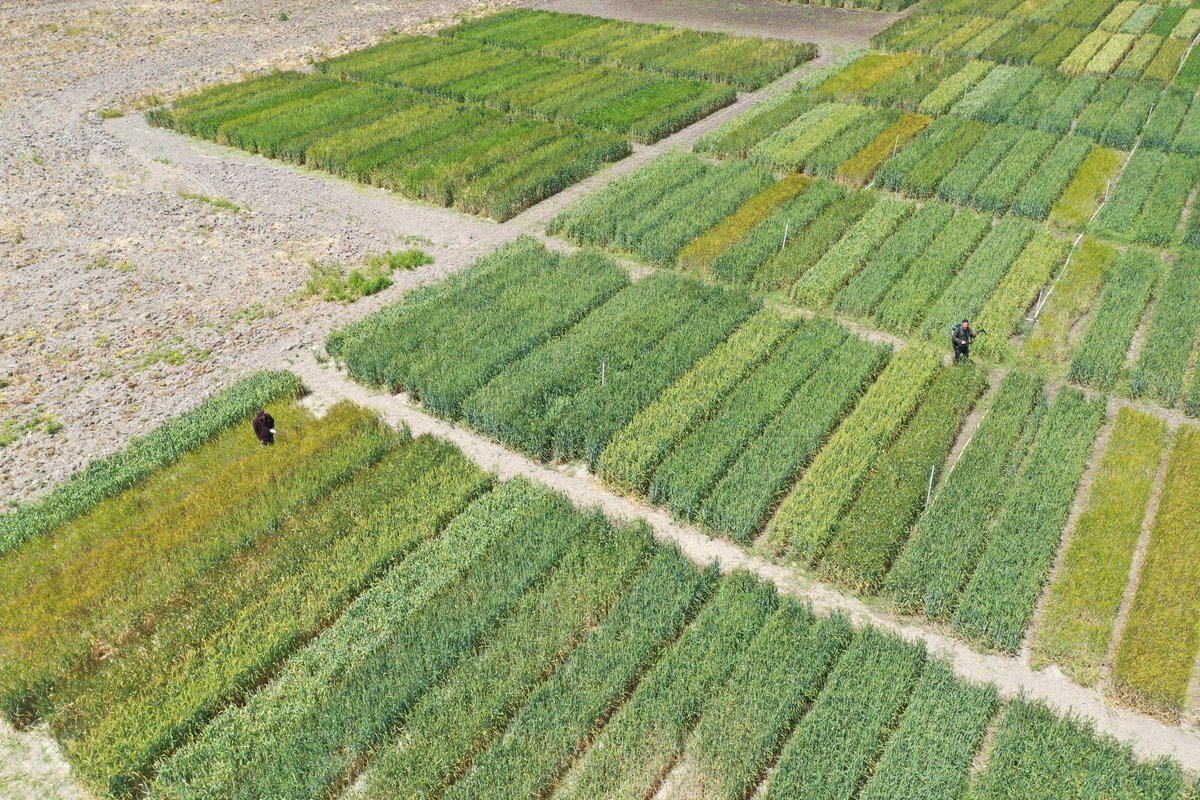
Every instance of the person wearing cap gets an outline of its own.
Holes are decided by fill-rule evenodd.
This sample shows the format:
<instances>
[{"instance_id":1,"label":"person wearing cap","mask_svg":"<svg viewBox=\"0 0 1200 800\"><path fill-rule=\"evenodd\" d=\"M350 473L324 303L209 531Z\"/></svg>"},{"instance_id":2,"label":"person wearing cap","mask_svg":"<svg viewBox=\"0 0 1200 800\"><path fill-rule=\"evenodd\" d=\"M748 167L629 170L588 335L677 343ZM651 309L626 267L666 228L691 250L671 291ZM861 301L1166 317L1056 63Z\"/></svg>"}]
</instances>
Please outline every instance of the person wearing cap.
<instances>
[{"instance_id":1,"label":"person wearing cap","mask_svg":"<svg viewBox=\"0 0 1200 800\"><path fill-rule=\"evenodd\" d=\"M268 413L264 409L260 408L253 419L252 426L256 436L263 446L274 445L275 425L273 417Z\"/></svg>"},{"instance_id":2,"label":"person wearing cap","mask_svg":"<svg viewBox=\"0 0 1200 800\"><path fill-rule=\"evenodd\" d=\"M961 323L957 325L952 329L951 338L954 351L954 358L955 362L962 360L969 360L970 356L970 346L976 334L971 327L969 319L964 319Z\"/></svg>"}]
</instances>

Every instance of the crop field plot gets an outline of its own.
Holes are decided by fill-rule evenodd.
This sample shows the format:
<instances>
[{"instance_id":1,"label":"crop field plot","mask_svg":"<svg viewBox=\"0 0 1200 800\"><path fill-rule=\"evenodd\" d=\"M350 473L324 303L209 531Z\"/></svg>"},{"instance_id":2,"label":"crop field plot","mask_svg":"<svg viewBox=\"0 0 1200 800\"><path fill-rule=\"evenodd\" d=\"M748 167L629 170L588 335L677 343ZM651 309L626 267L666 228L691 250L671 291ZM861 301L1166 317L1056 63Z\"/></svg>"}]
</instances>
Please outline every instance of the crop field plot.
<instances>
[{"instance_id":1,"label":"crop field plot","mask_svg":"<svg viewBox=\"0 0 1200 800\"><path fill-rule=\"evenodd\" d=\"M631 152L629 141L654 142L734 101L736 88L755 89L815 56L815 46L541 12L515 12L487 18L438 37L401 37L316 64L314 74L277 73L236 84L216 86L147 115L154 124L271 157L319 169L422 200L504 220ZM623 56L613 61L604 55L619 45Z\"/></svg>"},{"instance_id":2,"label":"crop field plot","mask_svg":"<svg viewBox=\"0 0 1200 800\"><path fill-rule=\"evenodd\" d=\"M618 180L552 219L547 230L581 244L598 245L658 266L676 266L722 283L748 286L800 307L833 311L889 331L942 338L957 319L982 313L985 326L997 332L997 351L1006 335L1015 333L1024 311L1038 298L1038 292L1063 264L1071 244L1052 229L1015 215L1005 217L995 224L990 216L932 199L923 205L877 190L849 189L837 182L793 176L776 181L771 174L739 159L712 164L698 157L673 152ZM726 192L683 221L679 217L719 181ZM661 218L665 220L655 228L650 219Z\"/></svg>"},{"instance_id":3,"label":"crop field plot","mask_svg":"<svg viewBox=\"0 0 1200 800\"><path fill-rule=\"evenodd\" d=\"M507 48L530 51L592 63L608 63L681 77L732 84L743 90L755 90L816 55L815 46L775 40L762 40L719 33L693 31L669 26L625 22L578 14L565 14L519 9L488 16L450 29L445 35Z\"/></svg>"},{"instance_id":4,"label":"crop field plot","mask_svg":"<svg viewBox=\"0 0 1200 800\"><path fill-rule=\"evenodd\" d=\"M1024 699L1001 704L994 687L963 681L916 643L834 616L822 617L748 573L697 567L672 546L657 544L645 524L614 525L598 512L577 510L561 495L520 478L498 484L447 443L386 429L369 413L343 402L316 420L294 399L303 389L288 374L263 372L162 430L195 429L197 438L178 453L149 449L168 434L153 434L137 446L159 455L158 467L86 507L71 509L7 553L0 567L5 594L0 683L4 718L23 725L41 719L63 746L77 776L100 796L118 798L392 798L645 797L663 786L669 798L822 797L941 798L1008 785L1039 786L1053 769L1069 769L1080 783L1115 779L1184 800L1181 772L1172 762L1138 763L1127 749ZM855 341L814 324L793 329L788 359ZM269 403L280 431L274 448L262 448L247 429L245 406ZM981 376L966 370L942 373L930 389L951 402L973 396ZM1068 766L1010 754L1033 735ZM270 490L245 491L249 471L271 471Z\"/></svg>"}]
</instances>

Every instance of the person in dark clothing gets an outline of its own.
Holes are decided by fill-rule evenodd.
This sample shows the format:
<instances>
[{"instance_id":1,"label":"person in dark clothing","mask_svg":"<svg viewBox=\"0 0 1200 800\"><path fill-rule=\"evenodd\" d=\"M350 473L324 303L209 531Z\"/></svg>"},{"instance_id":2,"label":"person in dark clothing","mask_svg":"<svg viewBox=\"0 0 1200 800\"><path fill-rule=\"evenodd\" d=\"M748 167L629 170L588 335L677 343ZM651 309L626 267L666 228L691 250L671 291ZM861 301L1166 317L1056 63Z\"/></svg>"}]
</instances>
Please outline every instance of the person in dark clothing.
<instances>
[{"instance_id":1,"label":"person in dark clothing","mask_svg":"<svg viewBox=\"0 0 1200 800\"><path fill-rule=\"evenodd\" d=\"M964 319L961 323L957 325L952 329L951 338L954 351L954 358L955 362L962 360L969 360L970 356L970 346L976 335L975 331L971 327L968 319Z\"/></svg>"},{"instance_id":2,"label":"person in dark clothing","mask_svg":"<svg viewBox=\"0 0 1200 800\"><path fill-rule=\"evenodd\" d=\"M274 444L275 424L273 417L263 409L260 408L253 419L252 424L255 434L262 445L266 446Z\"/></svg>"}]
</instances>

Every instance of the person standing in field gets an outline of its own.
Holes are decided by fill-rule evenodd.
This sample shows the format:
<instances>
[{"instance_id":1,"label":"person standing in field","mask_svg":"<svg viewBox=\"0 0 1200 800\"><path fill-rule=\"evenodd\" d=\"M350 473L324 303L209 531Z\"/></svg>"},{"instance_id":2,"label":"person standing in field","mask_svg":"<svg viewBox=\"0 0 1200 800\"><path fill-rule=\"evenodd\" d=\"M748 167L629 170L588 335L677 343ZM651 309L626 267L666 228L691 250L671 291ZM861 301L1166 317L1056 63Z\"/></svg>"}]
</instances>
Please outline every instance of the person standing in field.
<instances>
[{"instance_id":1,"label":"person standing in field","mask_svg":"<svg viewBox=\"0 0 1200 800\"><path fill-rule=\"evenodd\" d=\"M256 436L263 446L274 445L275 425L273 417L268 413L264 409L260 408L253 419L252 426Z\"/></svg>"},{"instance_id":2,"label":"person standing in field","mask_svg":"<svg viewBox=\"0 0 1200 800\"><path fill-rule=\"evenodd\" d=\"M964 319L961 323L957 325L952 329L951 338L954 351L954 358L955 362L970 359L970 345L977 334L972 330L969 319Z\"/></svg>"}]
</instances>

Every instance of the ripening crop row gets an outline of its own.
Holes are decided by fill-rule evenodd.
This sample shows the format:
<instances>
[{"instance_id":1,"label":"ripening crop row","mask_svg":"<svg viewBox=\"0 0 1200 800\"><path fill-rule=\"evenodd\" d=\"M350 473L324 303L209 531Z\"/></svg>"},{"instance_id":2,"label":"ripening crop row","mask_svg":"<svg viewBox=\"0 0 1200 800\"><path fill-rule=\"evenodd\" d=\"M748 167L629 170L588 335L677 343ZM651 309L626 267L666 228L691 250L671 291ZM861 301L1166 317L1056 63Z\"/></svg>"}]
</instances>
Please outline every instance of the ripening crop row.
<instances>
[{"instance_id":1,"label":"ripening crop row","mask_svg":"<svg viewBox=\"0 0 1200 800\"><path fill-rule=\"evenodd\" d=\"M996 527L965 590L953 624L962 635L987 647L1011 653L1019 648L1052 565L1075 494L1104 415L1104 399L1089 399L1075 388L1063 388L1055 398L1015 482L1009 501L999 516Z\"/></svg>"},{"instance_id":2,"label":"ripening crop row","mask_svg":"<svg viewBox=\"0 0 1200 800\"><path fill-rule=\"evenodd\" d=\"M1063 167L1061 161L1078 161L1081 145L1073 144L1068 152L1060 153L1061 141L1051 134L1012 125L992 125L951 115L939 119L928 127L894 158L882 165L874 179L882 187L922 198L936 195L946 201L968 205L989 213L1002 214L1010 210L1042 218L1073 176L1073 167Z\"/></svg>"},{"instance_id":3,"label":"ripening crop row","mask_svg":"<svg viewBox=\"0 0 1200 800\"><path fill-rule=\"evenodd\" d=\"M942 13L929 9L892 26L874 38L874 45L893 51L905 50L936 55L986 59L987 61L1054 69L1075 51L1088 34L1087 30L1076 25L1077 20L1063 13L1059 20L1035 21L983 16L973 9L964 9L965 13Z\"/></svg>"},{"instance_id":4,"label":"ripening crop row","mask_svg":"<svg viewBox=\"0 0 1200 800\"><path fill-rule=\"evenodd\" d=\"M169 476L151 478L167 491L136 497L161 498L158 513L147 515L124 494L111 498L52 537L40 537L4 562L0 584L5 585L4 626L0 631L0 712L10 719L28 720L42 715L56 703L55 687L61 676L75 669L84 669L150 615L264 536L271 534L285 518L328 492L383 456L393 439L368 412L343 404L317 422L297 404L276 409L277 423L288 425L288 446L263 450L245 429L230 430L177 462L166 471L192 477L186 491L172 490Z\"/></svg>"},{"instance_id":5,"label":"ripening crop row","mask_svg":"<svg viewBox=\"0 0 1200 800\"><path fill-rule=\"evenodd\" d=\"M756 89L816 56L816 45L771 39L735 36L723 33L694 31L665 25L626 22L591 16L519 9L483 17L441 32L444 36L594 63L606 63L682 77L733 84L744 90Z\"/></svg>"},{"instance_id":6,"label":"ripening crop row","mask_svg":"<svg viewBox=\"0 0 1200 800\"><path fill-rule=\"evenodd\" d=\"M1167 437L1167 426L1161 419L1128 407L1119 411L1110 440L1093 479L1086 507L1070 537L1061 569L1052 586L1044 615L1033 643L1034 664L1058 663L1076 683L1093 686L1100 678L1129 577L1130 570Z\"/></svg>"},{"instance_id":7,"label":"ripening crop row","mask_svg":"<svg viewBox=\"0 0 1200 800\"><path fill-rule=\"evenodd\" d=\"M452 798L643 797L662 787L666 798L745 798L764 783L765 797L954 797L966 788L973 763L987 763L977 783L988 798L1008 785L1034 792L1056 774L1088 787L1103 777L1139 797L1183 800L1180 769L1167 761L1145 766L1084 728L1023 700L1005 710L992 751L980 752L996 707L995 688L959 682L947 664L929 661L923 647L870 628L855 629L841 616L822 619L744 571L720 579L714 566L702 571L674 548L656 545L645 525L615 527L597 512L579 512L563 497L521 479L497 486L450 445L401 433L387 436L380 457L287 518L217 574L190 583L180 602L155 610L156 630L131 630L106 658L70 678L52 727L87 780L106 795L184 798L319 796L343 790L357 800L410 795ZM1078 760L1050 765L1019 750L1030 736L1054 759L1082 753ZM803 401L803 419L830 387L824 384ZM338 405L325 418L354 420L361 412ZM305 423L288 429L290 443L311 435ZM178 465L161 474L176 479L190 475ZM827 358L828 367L844 369L846 358ZM1182 493L1163 496L1171 509Z\"/></svg>"},{"instance_id":8,"label":"ripening crop row","mask_svg":"<svg viewBox=\"0 0 1200 800\"><path fill-rule=\"evenodd\" d=\"M379 48L365 48L317 64L318 72L388 86L395 86L454 100L472 102L549 121L570 121L589 128L629 135L639 142L653 142L733 102L735 94L731 87L610 66L586 66L574 61L486 45L466 39L414 36L390 40Z\"/></svg>"},{"instance_id":9,"label":"ripening crop row","mask_svg":"<svg viewBox=\"0 0 1200 800\"><path fill-rule=\"evenodd\" d=\"M1052 223L1074 229L1082 228L1092 217L1108 193L1110 181L1115 176L1123 161L1122 154L1096 145L1086 156L1058 200L1052 205L1049 218Z\"/></svg>"},{"instance_id":10,"label":"ripening crop row","mask_svg":"<svg viewBox=\"0 0 1200 800\"><path fill-rule=\"evenodd\" d=\"M714 274L718 279L738 283L749 283L760 269L786 246L795 236L803 236L804 229L833 204L846 195L846 190L838 184L828 181L814 181L795 198L783 204L765 219L753 227L739 240L731 244L714 262Z\"/></svg>"},{"instance_id":11,"label":"ripening crop row","mask_svg":"<svg viewBox=\"0 0 1200 800\"><path fill-rule=\"evenodd\" d=\"M839 428L780 506L767 531L767 541L775 552L792 551L798 561L811 565L823 553L840 516L854 498L872 466L904 424L940 365L940 353L913 346L898 353Z\"/></svg>"},{"instance_id":12,"label":"ripening crop row","mask_svg":"<svg viewBox=\"0 0 1200 800\"><path fill-rule=\"evenodd\" d=\"M1176 432L1137 588L1115 656L1113 667L1117 693L1134 706L1177 720L1188 702L1188 690L1200 644L1200 631L1194 618L1200 599L1196 586L1200 585L1200 560L1195 533L1196 498L1194 487L1200 464L1200 438L1194 428L1184 427Z\"/></svg>"},{"instance_id":13,"label":"ripening crop row","mask_svg":"<svg viewBox=\"0 0 1200 800\"><path fill-rule=\"evenodd\" d=\"M1045 229L1037 231L1018 257L1014 260L1006 273L977 314L975 323L980 330L985 330L989 333L977 343L982 354L996 356L1005 353L1009 346L1009 338L1017 333L1026 312L1038 297L1041 290L1061 268L1071 249L1071 241L1059 239Z\"/></svg>"},{"instance_id":14,"label":"ripening crop row","mask_svg":"<svg viewBox=\"0 0 1200 800\"><path fill-rule=\"evenodd\" d=\"M1038 359L1056 364L1066 364L1078 345L1085 327L1081 322L1091 313L1112 270L1118 254L1116 246L1086 235L1073 253L1041 309L1034 328L1024 344L1024 352Z\"/></svg>"},{"instance_id":15,"label":"ripening crop row","mask_svg":"<svg viewBox=\"0 0 1200 800\"><path fill-rule=\"evenodd\" d=\"M171 108L148 113L150 123L289 160L412 197L504 219L574 183L607 162L628 154L629 142L613 134L515 116L477 105L465 105L382 85L344 82L317 75L279 73L229 86L224 85L176 101Z\"/></svg>"},{"instance_id":16,"label":"ripening crop row","mask_svg":"<svg viewBox=\"0 0 1200 800\"><path fill-rule=\"evenodd\" d=\"M44 497L0 514L0 556L31 538L45 533L87 513L109 498L136 485L153 473L175 463L187 453L219 435L232 425L245 420L263 406L296 398L304 391L301 383L292 373L281 371L262 371L243 379L184 414L168 419L146 436L132 439L125 447L108 457L91 462L84 470L74 474Z\"/></svg>"},{"instance_id":17,"label":"ripening crop row","mask_svg":"<svg viewBox=\"0 0 1200 800\"><path fill-rule=\"evenodd\" d=\"M150 776L152 763L195 733L227 703L241 699L274 665L322 629L359 593L390 565L425 542L489 484L489 479L451 446L423 438L394 450L378 463L288 521L273 535L209 584L190 587L188 604L160 619L154 634L128 639L95 670L73 678L59 690L71 700L50 720L57 735L68 742L67 752L84 777L108 793L123 797Z\"/></svg>"},{"instance_id":18,"label":"ripening crop row","mask_svg":"<svg viewBox=\"0 0 1200 800\"><path fill-rule=\"evenodd\" d=\"M161 763L152 791L159 796L291 797L324 795L349 768L372 751L421 695L466 657L473 657L479 644L532 592L546 591L555 579L543 577L594 533L564 498L520 480L505 484L467 509L428 547L408 557L359 598L322 635L287 661L273 681L248 697L244 705L226 708L199 736Z\"/></svg>"}]
</instances>

